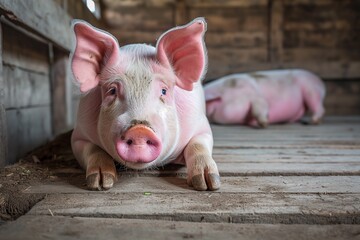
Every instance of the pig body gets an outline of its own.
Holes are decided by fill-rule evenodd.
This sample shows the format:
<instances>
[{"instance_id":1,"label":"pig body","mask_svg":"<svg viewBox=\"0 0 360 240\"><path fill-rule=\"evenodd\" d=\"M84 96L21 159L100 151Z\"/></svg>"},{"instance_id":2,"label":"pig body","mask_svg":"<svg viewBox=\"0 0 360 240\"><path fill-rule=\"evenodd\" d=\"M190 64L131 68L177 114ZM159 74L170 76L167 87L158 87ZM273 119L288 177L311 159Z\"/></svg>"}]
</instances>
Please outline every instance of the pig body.
<instances>
[{"instance_id":1,"label":"pig body","mask_svg":"<svg viewBox=\"0 0 360 240\"><path fill-rule=\"evenodd\" d=\"M206 23L200 18L184 26L172 29L161 36L156 47L143 44L132 44L119 48L116 40L109 34L82 22L75 22L73 29L76 37L76 46L71 57L71 65L75 78L84 94L80 101L76 124L72 136L72 146L75 157L86 171L87 184L90 189L107 189L112 187L117 177L114 160L128 168L137 169L146 169L158 167L173 162L187 164L188 184L199 190L214 190L220 188L220 179L216 164L212 158L213 139L211 129L205 114L205 103L201 80L206 70L206 54L203 41Z\"/></svg>"},{"instance_id":2,"label":"pig body","mask_svg":"<svg viewBox=\"0 0 360 240\"><path fill-rule=\"evenodd\" d=\"M273 70L229 75L218 79L204 86L205 93L207 114L210 121L221 124L240 124L265 127L268 123L274 123L293 122L298 120L309 110L312 116L312 123L319 123L324 114L323 100L325 96L325 87L320 78L310 72L304 70L297 69L293 70Z\"/></svg>"}]
</instances>

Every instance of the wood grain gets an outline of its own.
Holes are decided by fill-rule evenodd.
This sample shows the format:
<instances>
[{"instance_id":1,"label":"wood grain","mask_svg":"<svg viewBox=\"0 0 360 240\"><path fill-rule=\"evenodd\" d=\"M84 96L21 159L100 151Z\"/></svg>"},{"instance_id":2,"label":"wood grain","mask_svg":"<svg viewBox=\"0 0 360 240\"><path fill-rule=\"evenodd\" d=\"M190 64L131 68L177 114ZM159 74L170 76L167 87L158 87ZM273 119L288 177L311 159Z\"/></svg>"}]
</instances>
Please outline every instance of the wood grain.
<instances>
[{"instance_id":1,"label":"wood grain","mask_svg":"<svg viewBox=\"0 0 360 240\"><path fill-rule=\"evenodd\" d=\"M0 0L0 8L1 12L5 13L5 16L17 24L31 31L40 34L43 38L48 39L64 49L71 49L70 29L69 27L70 17L64 13L60 6L55 1L39 0L15 1Z\"/></svg>"},{"instance_id":2,"label":"wood grain","mask_svg":"<svg viewBox=\"0 0 360 240\"><path fill-rule=\"evenodd\" d=\"M318 239L335 240L340 238L345 239L355 239L358 237L359 225L321 225L295 224L291 225L281 224L242 224L208 223L177 222L162 220L126 219L100 218L72 217L54 216L23 216L16 221L3 226L0 230L1 235L13 240L39 239L39 240L52 238L59 239L120 239L146 239L155 238L160 240L175 239L206 239L210 240L227 239L247 239L251 240L260 239Z\"/></svg>"},{"instance_id":3,"label":"wood grain","mask_svg":"<svg viewBox=\"0 0 360 240\"><path fill-rule=\"evenodd\" d=\"M0 76L0 143L1 141L0 148L0 168L4 167L6 163L7 153L7 129L6 122L5 99L6 101L5 94L5 83L3 75L3 66L2 62L3 44L3 36L2 25L0 22Z\"/></svg>"}]
</instances>

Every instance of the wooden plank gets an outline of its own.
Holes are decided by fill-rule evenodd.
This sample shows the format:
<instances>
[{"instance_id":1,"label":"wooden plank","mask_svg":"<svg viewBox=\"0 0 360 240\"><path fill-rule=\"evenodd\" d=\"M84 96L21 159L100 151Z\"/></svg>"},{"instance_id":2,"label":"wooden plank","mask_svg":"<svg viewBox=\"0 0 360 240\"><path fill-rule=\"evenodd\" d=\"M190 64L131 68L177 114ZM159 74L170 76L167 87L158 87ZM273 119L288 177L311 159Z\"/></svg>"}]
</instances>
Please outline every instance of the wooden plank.
<instances>
[{"instance_id":1,"label":"wooden plank","mask_svg":"<svg viewBox=\"0 0 360 240\"><path fill-rule=\"evenodd\" d=\"M331 94L328 94L324 102L327 114L332 114L332 115L336 114L340 115L351 114L360 114L360 94L359 81L355 80L339 81L334 80L332 81L326 81L326 88L328 92L331 92Z\"/></svg>"},{"instance_id":2,"label":"wooden plank","mask_svg":"<svg viewBox=\"0 0 360 240\"><path fill-rule=\"evenodd\" d=\"M311 0L283 0L285 4L298 5L310 4L314 4L319 6L332 4L335 2L332 0L319 0L315 2Z\"/></svg>"},{"instance_id":3,"label":"wooden plank","mask_svg":"<svg viewBox=\"0 0 360 240\"><path fill-rule=\"evenodd\" d=\"M49 65L48 60L49 56L48 51L48 46L41 42L37 41L22 33L6 25L3 25L3 32L7 34L3 34L3 62L8 65L20 67L31 71L45 74L49 74Z\"/></svg>"},{"instance_id":4,"label":"wooden plank","mask_svg":"<svg viewBox=\"0 0 360 240\"><path fill-rule=\"evenodd\" d=\"M190 21L188 14L188 11L185 0L177 0L176 2L174 14L175 21L174 21L176 26L183 25Z\"/></svg>"},{"instance_id":5,"label":"wooden plank","mask_svg":"<svg viewBox=\"0 0 360 240\"><path fill-rule=\"evenodd\" d=\"M51 130L51 109L50 106L38 107L19 109L6 110L8 141L8 153L7 164L15 163L19 158L24 156L27 152L43 144L47 141L52 137Z\"/></svg>"},{"instance_id":6,"label":"wooden plank","mask_svg":"<svg viewBox=\"0 0 360 240\"><path fill-rule=\"evenodd\" d=\"M221 48L225 46L231 47L242 48L266 48L267 46L266 34L262 32L256 31L258 32L236 32L219 34L215 32L207 32L205 36L206 40L206 44L207 48ZM118 39L121 46L128 44L135 43L146 43L150 44L154 46L156 42L163 32L161 31L147 31L125 30L115 28L111 28L107 30L114 35Z\"/></svg>"},{"instance_id":7,"label":"wooden plank","mask_svg":"<svg viewBox=\"0 0 360 240\"><path fill-rule=\"evenodd\" d=\"M277 149L280 151L283 149L297 149L300 154L300 150L305 147L309 149L313 148L318 149L324 149L324 154L331 155L332 151L344 149L349 149L358 150L360 146L360 142L356 138L357 134L352 138L345 138L347 137L323 140L320 138L313 137L316 139L312 140L311 141L311 137L307 139L305 138L294 139L290 138L284 138L285 144L282 145L281 137L276 137L272 140L267 139L263 139L264 136L269 136L270 134L263 135L258 137L262 139L255 143L251 141L257 138L250 135L248 140L242 140L236 142L236 137L230 137L230 135L228 139L217 139L215 143L215 148L232 149L239 149L243 151L246 149L262 149L266 148L271 149Z\"/></svg>"},{"instance_id":8,"label":"wooden plank","mask_svg":"<svg viewBox=\"0 0 360 240\"><path fill-rule=\"evenodd\" d=\"M14 1L0 0L0 9L6 18L18 25L24 28L41 35L43 38L55 43L65 49L71 50L70 28L69 25L71 19L55 1L41 0Z\"/></svg>"},{"instance_id":9,"label":"wooden plank","mask_svg":"<svg viewBox=\"0 0 360 240\"><path fill-rule=\"evenodd\" d=\"M225 161L217 161L216 155L214 158L217 164L221 177L254 176L356 176L360 174L360 163L355 157L353 161L347 162L300 162L271 162L261 161L255 162L238 160L240 157L229 158L228 156ZM151 176L172 177L176 176L181 177L187 177L187 171L185 167L181 165L168 165L164 167L154 170L133 171L133 170L120 171L119 175L133 174L137 176ZM65 174L80 173L85 172L82 170L65 168L63 169L58 169L54 170L54 174L58 174L60 175Z\"/></svg>"},{"instance_id":10,"label":"wooden plank","mask_svg":"<svg viewBox=\"0 0 360 240\"><path fill-rule=\"evenodd\" d=\"M198 8L202 7L203 8L216 8L220 7L224 8L239 7L262 6L266 6L269 0L255 0L251 1L245 0L224 0L220 2L216 0L205 0L207 1L199 0L185 0L186 6L191 7ZM174 0L120 0L122 1L114 0L104 0L103 2L106 7L116 9L127 7L156 7L171 6L175 5L178 1Z\"/></svg>"},{"instance_id":11,"label":"wooden plank","mask_svg":"<svg viewBox=\"0 0 360 240\"><path fill-rule=\"evenodd\" d=\"M189 19L195 18L199 16L204 16L208 24L208 32L217 32L221 33L225 32L240 31L245 32L262 31L266 32L268 28L268 10L266 5L264 6L236 7L228 8L223 7L207 8L189 8Z\"/></svg>"},{"instance_id":12,"label":"wooden plank","mask_svg":"<svg viewBox=\"0 0 360 240\"><path fill-rule=\"evenodd\" d=\"M135 7L124 7L118 10L112 9L105 9L104 16L107 20L107 24L112 28L118 28L122 30L151 31L165 31L173 27L174 27L174 17L173 8L169 7L153 7L140 10ZM158 15L160 11L162 14Z\"/></svg>"},{"instance_id":13,"label":"wooden plank","mask_svg":"<svg viewBox=\"0 0 360 240\"><path fill-rule=\"evenodd\" d=\"M1 141L0 148L0 168L4 167L6 163L7 153L7 131L6 121L5 100L5 83L4 79L2 58L3 54L3 36L2 25L0 22L0 143Z\"/></svg>"},{"instance_id":14,"label":"wooden plank","mask_svg":"<svg viewBox=\"0 0 360 240\"><path fill-rule=\"evenodd\" d=\"M50 210L56 216L89 217L105 217L139 219L149 219L204 222L262 223L273 224L281 223L304 224L360 224L360 194L289 194L285 193L273 194L247 194L207 192L195 192L186 194L178 193L158 193L146 194L142 193L102 194L55 194L46 196L44 200L40 202L29 211L28 215L50 215Z\"/></svg>"},{"instance_id":15,"label":"wooden plank","mask_svg":"<svg viewBox=\"0 0 360 240\"><path fill-rule=\"evenodd\" d=\"M222 177L221 182L223 183L217 193L288 193L307 194L311 193L328 194L360 193L360 176L251 176L247 177ZM124 175L120 174L120 178L113 188L108 191L110 193L191 193L194 191L186 182L186 178L178 177L141 177L133 176L129 173ZM84 173L76 176L70 176L66 179L60 178L56 178L49 182L45 182L33 184L24 191L24 193L64 194L75 193L92 193L84 187L85 180Z\"/></svg>"},{"instance_id":16,"label":"wooden plank","mask_svg":"<svg viewBox=\"0 0 360 240\"><path fill-rule=\"evenodd\" d=\"M225 176L284 176L308 176L331 175L360 175L360 162L340 163L298 163L294 163L290 162L286 163L268 163L264 162L260 163L240 163L236 164L230 163L223 163L219 162L218 166L220 173L220 175Z\"/></svg>"},{"instance_id":17,"label":"wooden plank","mask_svg":"<svg viewBox=\"0 0 360 240\"><path fill-rule=\"evenodd\" d=\"M226 47L222 48L208 48L209 65L207 75L208 78L215 78L223 76L229 74L233 73L238 72L242 69L242 65L249 62L256 63L263 63L267 62L267 58L268 52L266 46L262 48L249 48L245 49L237 48Z\"/></svg>"},{"instance_id":18,"label":"wooden plank","mask_svg":"<svg viewBox=\"0 0 360 240\"><path fill-rule=\"evenodd\" d=\"M360 58L359 56L360 50L354 48L353 51L339 48L334 48L322 49L315 47L303 47L301 48L284 48L283 61L294 62L294 61L298 62L309 61L323 61L327 62L336 61L350 62L352 61L359 62Z\"/></svg>"},{"instance_id":19,"label":"wooden plank","mask_svg":"<svg viewBox=\"0 0 360 240\"><path fill-rule=\"evenodd\" d=\"M20 108L35 106L48 105L51 103L50 94L50 89L49 76L43 73L39 73L30 71L22 68L16 67L12 65L4 64L3 71L5 82L6 98L4 102L7 109Z\"/></svg>"},{"instance_id":20,"label":"wooden plank","mask_svg":"<svg viewBox=\"0 0 360 240\"><path fill-rule=\"evenodd\" d=\"M171 239L206 239L210 240L227 239L247 239L251 240L260 239L292 239L296 240L305 239L332 240L339 239L339 235L343 239L356 239L360 228L359 225L303 225L295 224L291 225L277 224L273 225L255 224L239 224L213 223L201 223L179 222L156 220L128 219L68 217L56 216L24 216L14 221L0 227L0 234L5 239L17 239L21 240L28 239L100 239L118 239L120 235L122 239L144 239L155 238L160 240Z\"/></svg>"},{"instance_id":21,"label":"wooden plank","mask_svg":"<svg viewBox=\"0 0 360 240\"><path fill-rule=\"evenodd\" d=\"M224 0L220 1L216 0L205 0L207 1L201 0L186 0L186 4L191 7L196 8L223 8L242 7L265 6L268 4L268 0L254 0L250 1L246 0Z\"/></svg>"},{"instance_id":22,"label":"wooden plank","mask_svg":"<svg viewBox=\"0 0 360 240\"><path fill-rule=\"evenodd\" d=\"M267 48L267 38L266 34L262 31L257 31L245 32L235 31L229 32L225 32L221 34L214 32L207 32L205 36L207 48L217 48L230 47L246 49L253 48Z\"/></svg>"},{"instance_id":23,"label":"wooden plank","mask_svg":"<svg viewBox=\"0 0 360 240\"><path fill-rule=\"evenodd\" d=\"M287 62L270 62L260 61L246 62L242 62L242 64L233 64L229 66L230 63L220 54L220 56L217 56L224 60L226 64L221 64L221 61L217 61L214 55L209 61L213 61L219 64L217 69L209 69L208 72L206 81L223 76L223 75L240 72L248 72L264 70L279 69L300 69L298 68L306 69L313 72L318 75L322 78L325 79L344 80L354 78L359 78L360 74L360 62L358 61L345 62L341 61L314 61L310 59L306 61L294 60Z\"/></svg>"},{"instance_id":24,"label":"wooden plank","mask_svg":"<svg viewBox=\"0 0 360 240\"><path fill-rule=\"evenodd\" d=\"M360 145L359 141L355 142L343 141L333 141L329 140L319 141L306 141L302 142L296 141L287 141L287 144L281 145L282 140L275 141L267 140L269 141L264 141L256 143L250 142L235 142L232 140L227 141L216 142L216 147L229 148L227 149L237 148L241 148L245 149L248 148L255 149L259 149L269 148L286 150L284 149L296 149L300 150L306 148L321 148L330 149L333 151L340 149L359 149Z\"/></svg>"},{"instance_id":25,"label":"wooden plank","mask_svg":"<svg viewBox=\"0 0 360 240\"><path fill-rule=\"evenodd\" d=\"M354 29L353 21L356 17L358 13L359 8L356 2L349 0L339 2L327 1L302 1L284 1L284 5L286 10L286 21L284 27L286 29L295 27L299 30L319 30L317 31L326 30L340 30L338 29L347 30ZM316 22L316 24L310 24L312 23Z\"/></svg>"},{"instance_id":26,"label":"wooden plank","mask_svg":"<svg viewBox=\"0 0 360 240\"><path fill-rule=\"evenodd\" d=\"M52 89L51 93L52 101L52 128L54 135L58 135L65 132L70 130L72 128L71 123L71 91L69 75L68 70L68 55L55 51L53 61L51 65L51 83Z\"/></svg>"},{"instance_id":27,"label":"wooden plank","mask_svg":"<svg viewBox=\"0 0 360 240\"><path fill-rule=\"evenodd\" d=\"M345 156L340 154L336 156L330 154L321 156L322 155L302 155L300 154L296 155L292 155L278 151L282 154L276 155L260 154L258 153L252 154L248 151L240 150L235 153L227 153L229 149L224 149L220 154L218 150L212 154L217 163L225 163L223 162L232 163L240 163L238 164L247 163L257 163L261 162L269 164L274 163L306 163L311 164L318 163L316 164L325 163L357 163L360 155L360 150L355 151L352 149L348 149L353 152L351 156ZM252 152L259 152L259 150L251 151Z\"/></svg>"},{"instance_id":28,"label":"wooden plank","mask_svg":"<svg viewBox=\"0 0 360 240\"><path fill-rule=\"evenodd\" d=\"M359 61L360 48L354 39L358 39L360 35L354 24L354 20L358 16L359 8L357 4L353 1L342 1L337 3L326 1L321 4L307 1L299 1L295 2L285 2L284 27L284 39L288 39L284 43L284 48L286 48L284 61L291 61L292 58L302 62L308 59L318 59L322 61L342 61L346 64L348 62Z\"/></svg>"},{"instance_id":29,"label":"wooden plank","mask_svg":"<svg viewBox=\"0 0 360 240\"><path fill-rule=\"evenodd\" d=\"M323 124L315 125L305 125L300 123L278 124L269 125L269 127L264 129L258 129L247 126L235 125L231 126L227 125L212 125L212 130L217 139L219 139L230 136L239 137L241 140L243 135L245 140L249 137L265 136L270 138L264 138L264 140L272 140L272 135L276 134L276 138L282 135L284 139L292 139L307 138L311 139L314 137L320 137L325 135L330 136L334 139L338 137L346 137L351 139L360 133L360 127L359 123L338 124L329 122L332 119L325 116ZM335 133L333 131L339 131Z\"/></svg>"},{"instance_id":30,"label":"wooden plank","mask_svg":"<svg viewBox=\"0 0 360 240\"><path fill-rule=\"evenodd\" d=\"M261 149L261 150L254 148L245 149L247 148L225 148L215 147L213 150L213 156L225 157L228 155L237 155L239 160L244 159L249 159L249 161L254 158L256 158L260 161L264 161L271 160L267 158L285 158L283 159L290 158L298 159L302 158L302 161L306 161L307 158L311 159L315 159L318 161L322 159L332 158L334 162L342 160L345 161L351 161L351 159L357 161L356 157L360 155L360 150L354 149L338 149L335 151L330 151L324 148L317 148L295 149L286 149L286 152L284 149L268 148ZM328 160L331 161L331 159Z\"/></svg>"},{"instance_id":31,"label":"wooden plank","mask_svg":"<svg viewBox=\"0 0 360 240\"><path fill-rule=\"evenodd\" d=\"M272 62L282 62L283 50L284 35L283 34L283 23L284 25L283 16L284 12L283 5L283 1L279 0L272 0L271 3L269 11L270 11L270 15L269 38L269 61Z\"/></svg>"},{"instance_id":32,"label":"wooden plank","mask_svg":"<svg viewBox=\"0 0 360 240\"><path fill-rule=\"evenodd\" d=\"M116 9L130 7L157 7L172 6L176 4L176 0L120 0L122 1L114 0L103 0L103 4L108 8Z\"/></svg>"},{"instance_id":33,"label":"wooden plank","mask_svg":"<svg viewBox=\"0 0 360 240\"><path fill-rule=\"evenodd\" d=\"M149 44L153 46L155 46L156 42L156 40L160 37L163 32L161 31L143 31L127 30L123 30L115 28L108 28L109 32L117 38L119 42L119 45L122 46L129 44L138 43L144 43Z\"/></svg>"}]
</instances>

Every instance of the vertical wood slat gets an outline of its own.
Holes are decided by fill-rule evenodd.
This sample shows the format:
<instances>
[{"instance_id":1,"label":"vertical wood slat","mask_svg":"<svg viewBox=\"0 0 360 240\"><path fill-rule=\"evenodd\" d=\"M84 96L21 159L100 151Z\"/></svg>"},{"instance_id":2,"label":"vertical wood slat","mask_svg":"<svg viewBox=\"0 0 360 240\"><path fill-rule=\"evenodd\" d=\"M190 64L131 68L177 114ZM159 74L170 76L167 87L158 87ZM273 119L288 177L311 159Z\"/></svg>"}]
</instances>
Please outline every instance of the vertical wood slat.
<instances>
[{"instance_id":1,"label":"vertical wood slat","mask_svg":"<svg viewBox=\"0 0 360 240\"><path fill-rule=\"evenodd\" d=\"M55 136L69 130L71 121L71 90L69 87L69 80L67 72L68 58L68 54L55 50L51 44L49 44L49 55L51 67L50 74L51 87L52 107L52 131Z\"/></svg>"},{"instance_id":2,"label":"vertical wood slat","mask_svg":"<svg viewBox=\"0 0 360 240\"><path fill-rule=\"evenodd\" d=\"M269 0L269 8L270 20L269 25L270 23L269 30L269 54L269 61L275 65L281 65L282 61L283 51L283 1L281 0Z\"/></svg>"},{"instance_id":3,"label":"vertical wood slat","mask_svg":"<svg viewBox=\"0 0 360 240\"><path fill-rule=\"evenodd\" d=\"M6 126L5 97L5 90L4 92L5 85L4 81L3 74L2 49L2 25L0 22L0 167L1 167L5 166L7 154L7 130Z\"/></svg>"},{"instance_id":4,"label":"vertical wood slat","mask_svg":"<svg viewBox=\"0 0 360 240\"><path fill-rule=\"evenodd\" d=\"M185 0L177 0L175 6L175 24L176 26L181 25L183 25L187 23L188 19L188 11L187 6Z\"/></svg>"}]
</instances>

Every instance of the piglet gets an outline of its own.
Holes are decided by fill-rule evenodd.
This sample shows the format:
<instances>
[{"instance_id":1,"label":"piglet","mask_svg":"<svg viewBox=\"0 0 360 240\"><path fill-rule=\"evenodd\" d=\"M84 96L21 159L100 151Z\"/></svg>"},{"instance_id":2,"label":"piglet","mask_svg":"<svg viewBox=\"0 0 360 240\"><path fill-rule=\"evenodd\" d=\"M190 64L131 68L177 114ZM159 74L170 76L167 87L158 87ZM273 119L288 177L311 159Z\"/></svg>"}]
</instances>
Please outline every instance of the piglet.
<instances>
[{"instance_id":1,"label":"piglet","mask_svg":"<svg viewBox=\"0 0 360 240\"><path fill-rule=\"evenodd\" d=\"M197 190L217 190L220 186L220 178L216 163L212 157L213 138L210 126L205 114L205 101L201 82L206 70L207 57L203 37L206 30L206 23L203 18L198 18L186 25L170 29L159 38L155 47L144 44L133 44L119 47L117 40L108 33L79 20L72 23L76 41L70 57L72 72L83 94L80 100L76 123L71 140L73 152L80 165L86 170L87 187L94 190L108 189L112 187L117 178L114 160L127 168L136 169L149 169L161 166L171 162L187 164L187 183Z\"/></svg>"},{"instance_id":2,"label":"piglet","mask_svg":"<svg viewBox=\"0 0 360 240\"><path fill-rule=\"evenodd\" d=\"M324 84L319 77L308 71L299 69L297 70L273 70L239 74L234 74L222 77L209 83L204 86L206 102L207 116L211 122L222 124L240 124L264 127L271 123L293 122L298 120L305 114L307 110L311 113L311 121L315 124L319 123L325 112L323 105L323 101L325 96L325 88Z\"/></svg>"}]
</instances>

